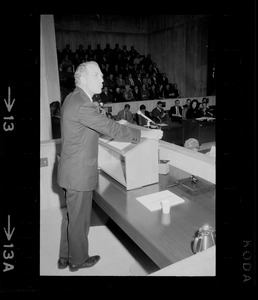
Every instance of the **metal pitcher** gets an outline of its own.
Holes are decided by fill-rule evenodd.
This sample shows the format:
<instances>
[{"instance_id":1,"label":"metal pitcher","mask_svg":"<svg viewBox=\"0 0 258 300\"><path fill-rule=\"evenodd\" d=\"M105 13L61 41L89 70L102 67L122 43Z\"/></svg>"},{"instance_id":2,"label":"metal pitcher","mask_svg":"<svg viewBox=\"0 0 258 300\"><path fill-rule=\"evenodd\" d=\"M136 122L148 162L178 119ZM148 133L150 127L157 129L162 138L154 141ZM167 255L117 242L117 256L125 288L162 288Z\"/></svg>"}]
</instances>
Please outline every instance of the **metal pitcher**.
<instances>
[{"instance_id":1,"label":"metal pitcher","mask_svg":"<svg viewBox=\"0 0 258 300\"><path fill-rule=\"evenodd\" d=\"M193 252L195 253L203 251L209 248L210 247L215 245L214 233L214 229L210 226L209 225L205 225L199 229L197 236L194 240L193 248Z\"/></svg>"}]
</instances>

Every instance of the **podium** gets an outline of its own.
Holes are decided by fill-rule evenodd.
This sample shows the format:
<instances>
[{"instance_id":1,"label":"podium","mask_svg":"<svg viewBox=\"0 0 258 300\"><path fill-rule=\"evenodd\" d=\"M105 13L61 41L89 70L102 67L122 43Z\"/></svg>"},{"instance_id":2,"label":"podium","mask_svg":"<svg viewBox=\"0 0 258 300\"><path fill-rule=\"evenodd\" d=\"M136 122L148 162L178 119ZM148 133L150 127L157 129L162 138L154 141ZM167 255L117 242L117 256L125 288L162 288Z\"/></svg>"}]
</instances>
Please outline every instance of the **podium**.
<instances>
[{"instance_id":1,"label":"podium","mask_svg":"<svg viewBox=\"0 0 258 300\"><path fill-rule=\"evenodd\" d=\"M100 169L120 183L128 190L139 188L148 185L156 183L159 181L159 171L158 156L159 152L158 141L150 139L142 138L138 144L116 141L105 136L99 138L99 146L98 165ZM138 128L142 130L152 130L135 125L130 125L130 127Z\"/></svg>"}]
</instances>

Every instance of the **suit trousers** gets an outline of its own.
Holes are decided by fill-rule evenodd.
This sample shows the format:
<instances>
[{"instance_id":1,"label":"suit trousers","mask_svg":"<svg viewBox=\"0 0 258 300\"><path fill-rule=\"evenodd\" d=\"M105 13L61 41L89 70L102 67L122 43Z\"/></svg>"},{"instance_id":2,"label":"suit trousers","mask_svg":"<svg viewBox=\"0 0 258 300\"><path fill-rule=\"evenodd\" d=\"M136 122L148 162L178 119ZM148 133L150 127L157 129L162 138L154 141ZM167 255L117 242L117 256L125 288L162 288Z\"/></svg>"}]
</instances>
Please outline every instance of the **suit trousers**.
<instances>
[{"instance_id":1,"label":"suit trousers","mask_svg":"<svg viewBox=\"0 0 258 300\"><path fill-rule=\"evenodd\" d=\"M80 264L84 263L87 258L89 258L88 249L88 236L90 225L92 205L92 199L93 191L85 191L65 190L65 196L67 207L67 213L63 216L61 228L61 239L60 244L59 257L68 260L72 264Z\"/></svg>"}]
</instances>

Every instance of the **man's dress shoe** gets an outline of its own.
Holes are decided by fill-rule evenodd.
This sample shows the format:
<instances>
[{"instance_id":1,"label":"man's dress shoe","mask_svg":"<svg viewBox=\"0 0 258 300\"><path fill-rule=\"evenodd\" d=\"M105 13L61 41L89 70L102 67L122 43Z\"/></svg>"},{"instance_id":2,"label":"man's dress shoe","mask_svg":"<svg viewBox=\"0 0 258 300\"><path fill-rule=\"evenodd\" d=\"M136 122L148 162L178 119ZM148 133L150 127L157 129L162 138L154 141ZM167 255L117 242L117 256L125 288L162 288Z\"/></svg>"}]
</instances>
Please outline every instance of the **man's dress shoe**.
<instances>
[{"instance_id":1,"label":"man's dress shoe","mask_svg":"<svg viewBox=\"0 0 258 300\"><path fill-rule=\"evenodd\" d=\"M100 260L100 256L96 255L94 256L92 256L87 259L83 264L76 265L72 264L69 264L69 270L72 272L76 271L82 268L88 268L93 266Z\"/></svg>"},{"instance_id":2,"label":"man's dress shoe","mask_svg":"<svg viewBox=\"0 0 258 300\"><path fill-rule=\"evenodd\" d=\"M61 258L58 260L58 269L65 269L68 265L68 260Z\"/></svg>"}]
</instances>

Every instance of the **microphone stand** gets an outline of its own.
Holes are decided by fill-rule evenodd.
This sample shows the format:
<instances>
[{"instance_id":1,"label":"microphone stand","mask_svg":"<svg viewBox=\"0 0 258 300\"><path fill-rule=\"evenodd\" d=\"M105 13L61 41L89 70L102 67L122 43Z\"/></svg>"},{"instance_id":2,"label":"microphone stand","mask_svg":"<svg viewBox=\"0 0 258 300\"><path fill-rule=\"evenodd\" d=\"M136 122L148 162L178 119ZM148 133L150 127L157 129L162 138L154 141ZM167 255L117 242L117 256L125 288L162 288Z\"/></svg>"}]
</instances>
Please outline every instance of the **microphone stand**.
<instances>
[{"instance_id":1,"label":"microphone stand","mask_svg":"<svg viewBox=\"0 0 258 300\"><path fill-rule=\"evenodd\" d=\"M137 111L137 114L140 115L147 120L147 127L150 128L150 123L152 123L156 126L157 126L158 129L160 129L160 126L146 116L140 111Z\"/></svg>"}]
</instances>

